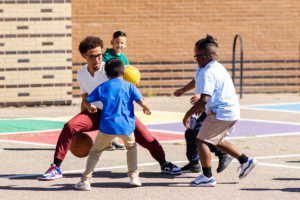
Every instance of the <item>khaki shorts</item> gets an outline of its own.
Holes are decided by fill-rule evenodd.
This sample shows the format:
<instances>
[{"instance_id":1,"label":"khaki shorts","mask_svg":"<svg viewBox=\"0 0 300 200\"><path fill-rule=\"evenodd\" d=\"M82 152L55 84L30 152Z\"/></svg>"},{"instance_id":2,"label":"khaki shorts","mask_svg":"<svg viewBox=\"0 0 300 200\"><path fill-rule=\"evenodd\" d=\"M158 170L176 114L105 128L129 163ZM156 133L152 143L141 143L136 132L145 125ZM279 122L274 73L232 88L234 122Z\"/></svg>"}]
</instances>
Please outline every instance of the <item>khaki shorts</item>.
<instances>
[{"instance_id":1,"label":"khaki shorts","mask_svg":"<svg viewBox=\"0 0 300 200\"><path fill-rule=\"evenodd\" d=\"M207 113L207 116L203 123L201 128L198 134L197 138L206 142L210 143L214 145L218 145L222 143L224 140L227 132L237 121L238 120L232 121L228 121L220 120L216 119L216 113L212 113L211 111Z\"/></svg>"}]
</instances>

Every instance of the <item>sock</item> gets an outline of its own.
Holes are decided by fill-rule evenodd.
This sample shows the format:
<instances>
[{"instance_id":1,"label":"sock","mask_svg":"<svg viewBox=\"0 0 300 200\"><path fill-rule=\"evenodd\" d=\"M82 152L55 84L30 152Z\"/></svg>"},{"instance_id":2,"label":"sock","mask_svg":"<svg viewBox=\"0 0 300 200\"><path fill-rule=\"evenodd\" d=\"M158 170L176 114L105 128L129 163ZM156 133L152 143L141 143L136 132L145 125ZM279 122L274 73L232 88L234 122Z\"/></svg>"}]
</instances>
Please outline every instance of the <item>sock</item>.
<instances>
[{"instance_id":1,"label":"sock","mask_svg":"<svg viewBox=\"0 0 300 200\"><path fill-rule=\"evenodd\" d=\"M167 162L165 161L161 162L158 163L160 163L160 167L161 166Z\"/></svg>"},{"instance_id":2,"label":"sock","mask_svg":"<svg viewBox=\"0 0 300 200\"><path fill-rule=\"evenodd\" d=\"M54 160L53 165L54 163L57 167L61 167L60 166L62 162L63 161L57 158L54 158Z\"/></svg>"},{"instance_id":3,"label":"sock","mask_svg":"<svg viewBox=\"0 0 300 200\"><path fill-rule=\"evenodd\" d=\"M212 177L211 167L202 167L203 174L208 178Z\"/></svg>"},{"instance_id":4,"label":"sock","mask_svg":"<svg viewBox=\"0 0 300 200\"><path fill-rule=\"evenodd\" d=\"M242 154L238 159L238 162L239 160L240 164L243 164L247 162L248 161L248 157L246 155Z\"/></svg>"}]
</instances>

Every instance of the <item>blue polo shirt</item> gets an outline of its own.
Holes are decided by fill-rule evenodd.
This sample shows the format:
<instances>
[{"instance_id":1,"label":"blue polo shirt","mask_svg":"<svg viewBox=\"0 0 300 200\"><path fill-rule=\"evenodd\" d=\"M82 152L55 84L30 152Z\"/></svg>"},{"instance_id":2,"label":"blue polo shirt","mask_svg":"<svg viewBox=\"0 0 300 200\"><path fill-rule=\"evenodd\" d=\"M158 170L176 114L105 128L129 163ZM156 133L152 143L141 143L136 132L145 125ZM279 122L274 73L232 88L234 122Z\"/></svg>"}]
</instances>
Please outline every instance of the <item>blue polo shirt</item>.
<instances>
[{"instance_id":1,"label":"blue polo shirt","mask_svg":"<svg viewBox=\"0 0 300 200\"><path fill-rule=\"evenodd\" d=\"M134 108L133 101L137 102L141 99L143 99L143 97L137 88L133 84L118 78L113 78L98 86L92 93L88 95L87 99L90 103L96 101L101 101L103 105L99 130L100 131L106 134L113 135L130 135L134 131L135 127L135 123Z\"/></svg>"}]
</instances>

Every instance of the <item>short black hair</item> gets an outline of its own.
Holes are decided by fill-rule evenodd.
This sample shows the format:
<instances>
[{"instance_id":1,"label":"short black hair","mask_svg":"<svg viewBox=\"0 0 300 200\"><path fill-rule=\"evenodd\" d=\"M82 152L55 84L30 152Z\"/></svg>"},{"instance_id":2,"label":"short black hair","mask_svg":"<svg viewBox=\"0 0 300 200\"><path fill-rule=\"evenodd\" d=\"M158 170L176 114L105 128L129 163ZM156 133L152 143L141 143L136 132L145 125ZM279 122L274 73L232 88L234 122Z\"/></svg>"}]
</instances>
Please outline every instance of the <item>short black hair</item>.
<instances>
[{"instance_id":1,"label":"short black hair","mask_svg":"<svg viewBox=\"0 0 300 200\"><path fill-rule=\"evenodd\" d=\"M105 66L105 70L107 75L111 77L117 77L121 76L124 72L124 64L122 60L114 58L111 59L107 61L106 60Z\"/></svg>"},{"instance_id":2,"label":"short black hair","mask_svg":"<svg viewBox=\"0 0 300 200\"><path fill-rule=\"evenodd\" d=\"M97 47L101 47L102 50L103 46L103 40L102 40L98 37L90 36L88 36L80 42L79 49L80 53L83 54L87 53L87 52L89 49L93 49Z\"/></svg>"},{"instance_id":3,"label":"short black hair","mask_svg":"<svg viewBox=\"0 0 300 200\"><path fill-rule=\"evenodd\" d=\"M125 33L121 31L116 31L113 35L113 39L120 37L120 36L127 37Z\"/></svg>"},{"instance_id":4,"label":"short black hair","mask_svg":"<svg viewBox=\"0 0 300 200\"><path fill-rule=\"evenodd\" d=\"M216 41L218 40L215 38L213 38L213 36L207 34L207 37L202 39L198 41L197 41L195 45L197 45L197 49L200 50L204 49L210 46L213 46L218 47L218 43Z\"/></svg>"}]
</instances>

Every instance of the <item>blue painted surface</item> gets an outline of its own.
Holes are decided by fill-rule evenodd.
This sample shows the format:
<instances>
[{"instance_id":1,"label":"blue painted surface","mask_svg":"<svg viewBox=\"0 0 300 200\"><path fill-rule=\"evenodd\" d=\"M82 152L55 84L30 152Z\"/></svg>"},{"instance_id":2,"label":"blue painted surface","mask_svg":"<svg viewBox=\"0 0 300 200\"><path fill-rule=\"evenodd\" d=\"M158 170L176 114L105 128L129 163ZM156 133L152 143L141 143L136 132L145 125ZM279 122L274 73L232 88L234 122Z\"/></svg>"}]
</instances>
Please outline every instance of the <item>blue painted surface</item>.
<instances>
[{"instance_id":1,"label":"blue painted surface","mask_svg":"<svg viewBox=\"0 0 300 200\"><path fill-rule=\"evenodd\" d=\"M248 108L267 109L274 110L289 111L293 111L300 112L300 102L298 105L298 103L296 104L287 104L277 105L273 105L257 106L244 106Z\"/></svg>"}]
</instances>

